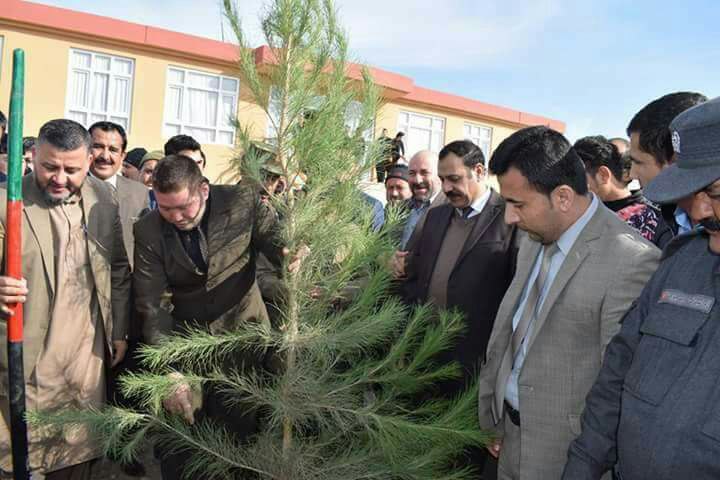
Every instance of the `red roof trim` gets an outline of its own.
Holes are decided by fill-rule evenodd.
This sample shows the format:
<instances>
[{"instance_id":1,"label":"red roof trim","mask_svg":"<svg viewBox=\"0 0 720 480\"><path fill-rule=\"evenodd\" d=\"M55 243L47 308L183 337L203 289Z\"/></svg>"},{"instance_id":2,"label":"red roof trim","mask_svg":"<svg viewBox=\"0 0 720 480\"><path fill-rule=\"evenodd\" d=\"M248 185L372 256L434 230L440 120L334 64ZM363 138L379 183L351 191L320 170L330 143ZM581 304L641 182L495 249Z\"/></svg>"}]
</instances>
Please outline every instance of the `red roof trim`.
<instances>
[{"instance_id":1,"label":"red roof trim","mask_svg":"<svg viewBox=\"0 0 720 480\"><path fill-rule=\"evenodd\" d=\"M495 105L439 91L416 86L413 91L404 97L403 100L465 112L480 116L520 125L545 125L561 132L565 130L564 122Z\"/></svg>"},{"instance_id":2,"label":"red roof trim","mask_svg":"<svg viewBox=\"0 0 720 480\"><path fill-rule=\"evenodd\" d=\"M178 55L193 57L219 63L236 63L238 46L205 38L76 11L18 0L5 0L0 13L0 19L47 29L64 31L83 36L91 36L115 42L132 44L147 48L166 50ZM546 125L560 131L565 131L565 124L560 121L482 102L451 94L416 86L412 78L373 67L367 67L375 82L382 87L395 93L389 96L395 100L417 103L518 125ZM256 63L272 65L275 61L270 48L262 45L255 50ZM348 77L355 79L361 78L363 66L351 63L348 67Z\"/></svg>"}]
</instances>

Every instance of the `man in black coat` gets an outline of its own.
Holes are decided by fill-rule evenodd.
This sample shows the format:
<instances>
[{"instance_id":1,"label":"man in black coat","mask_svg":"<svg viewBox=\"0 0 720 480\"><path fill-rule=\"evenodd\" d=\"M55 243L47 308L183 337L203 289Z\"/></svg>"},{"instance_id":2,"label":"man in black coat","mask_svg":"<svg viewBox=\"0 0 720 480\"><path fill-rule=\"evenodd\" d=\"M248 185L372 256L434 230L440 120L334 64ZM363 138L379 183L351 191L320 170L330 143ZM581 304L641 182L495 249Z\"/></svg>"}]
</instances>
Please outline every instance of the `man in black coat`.
<instances>
[{"instance_id":1,"label":"man in black coat","mask_svg":"<svg viewBox=\"0 0 720 480\"><path fill-rule=\"evenodd\" d=\"M500 196L485 185L485 160L482 150L471 142L463 140L450 143L440 152L438 172L448 203L429 210L423 230L408 261L416 276L416 283L405 295L409 303L423 303L430 301L439 309L457 309L465 315L465 331L456 340L452 349L446 352L444 360L460 362L463 372L463 379L444 383L438 387L443 395L454 396L472 382L483 359L497 310L513 277L516 255L515 228L507 225L504 220L505 203Z\"/></svg>"},{"instance_id":2,"label":"man in black coat","mask_svg":"<svg viewBox=\"0 0 720 480\"><path fill-rule=\"evenodd\" d=\"M483 359L498 308L513 277L517 252L515 227L507 225L504 220L505 204L503 199L485 184L485 160L482 150L470 141L462 140L447 144L439 154L438 173L447 202L429 210L412 251L408 256L408 270L414 273L406 278L403 293L408 304L431 302L439 309L455 309L464 315L464 330L437 360L444 363L454 361L461 365L462 377L436 384L431 392L424 392L422 401L438 396L452 398L463 392L473 383ZM483 449L469 449L456 460L457 467L474 466L478 472L483 469L487 455ZM485 468L484 478L495 479L494 462Z\"/></svg>"}]
</instances>

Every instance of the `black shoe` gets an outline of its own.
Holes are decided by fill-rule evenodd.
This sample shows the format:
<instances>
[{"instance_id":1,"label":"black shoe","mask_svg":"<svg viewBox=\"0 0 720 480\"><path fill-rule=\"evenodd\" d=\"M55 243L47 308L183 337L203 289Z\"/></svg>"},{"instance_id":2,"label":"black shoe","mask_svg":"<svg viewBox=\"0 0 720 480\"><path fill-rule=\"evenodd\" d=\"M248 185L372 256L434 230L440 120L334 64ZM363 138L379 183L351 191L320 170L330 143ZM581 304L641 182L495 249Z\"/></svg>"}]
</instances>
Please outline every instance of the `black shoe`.
<instances>
[{"instance_id":1,"label":"black shoe","mask_svg":"<svg viewBox=\"0 0 720 480\"><path fill-rule=\"evenodd\" d=\"M139 461L135 461L127 464L121 464L121 469L124 474L133 477L142 477L146 476L146 470L143 464Z\"/></svg>"}]
</instances>

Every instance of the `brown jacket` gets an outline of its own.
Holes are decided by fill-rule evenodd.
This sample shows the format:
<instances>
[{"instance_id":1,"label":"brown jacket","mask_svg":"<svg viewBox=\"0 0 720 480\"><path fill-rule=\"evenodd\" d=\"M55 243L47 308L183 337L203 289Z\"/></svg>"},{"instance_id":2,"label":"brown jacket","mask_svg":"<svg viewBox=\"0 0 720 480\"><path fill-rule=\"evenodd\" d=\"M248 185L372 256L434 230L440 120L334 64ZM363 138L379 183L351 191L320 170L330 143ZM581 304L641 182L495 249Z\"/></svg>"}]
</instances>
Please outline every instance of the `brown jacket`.
<instances>
[{"instance_id":1,"label":"brown jacket","mask_svg":"<svg viewBox=\"0 0 720 480\"><path fill-rule=\"evenodd\" d=\"M95 292L102 317L108 351L111 351L111 340L125 339L129 309L129 297L131 281L128 262L122 238L121 222L118 213L118 206L108 186L98 179L88 176L81 190L83 210L85 216L88 252L96 288ZM34 173L23 177L24 214L22 230L23 276L27 281L29 292L24 308L24 372L26 380L32 375L34 366L43 348L52 307L55 288L55 266L53 237L49 209L35 181ZM0 259L4 258L4 249L6 213L6 190L4 185L0 190ZM0 340L0 373L2 392L6 392L7 370L7 351L6 342ZM5 338L7 324L4 319L0 323L0 337Z\"/></svg>"},{"instance_id":2,"label":"brown jacket","mask_svg":"<svg viewBox=\"0 0 720 480\"><path fill-rule=\"evenodd\" d=\"M134 257L133 250L134 246L133 231L133 225L149 207L149 195L147 187L141 183L118 175L117 180L116 194L119 207L119 213L122 225L124 242L130 264L132 266Z\"/></svg>"},{"instance_id":3,"label":"brown jacket","mask_svg":"<svg viewBox=\"0 0 720 480\"><path fill-rule=\"evenodd\" d=\"M282 257L280 243L277 237L277 219L274 211L260 201L256 188L242 184L234 186L211 185L207 241L208 247L208 274L199 271L185 251L174 227L163 219L157 210L149 213L135 224L135 262L133 275L137 309L145 338L150 343L156 342L160 336L178 329L186 322L209 324L211 331L227 329L248 319L267 321L267 315L255 281L255 253L260 251L276 264L280 263ZM161 297L166 290L171 293L172 313L161 307Z\"/></svg>"}]
</instances>

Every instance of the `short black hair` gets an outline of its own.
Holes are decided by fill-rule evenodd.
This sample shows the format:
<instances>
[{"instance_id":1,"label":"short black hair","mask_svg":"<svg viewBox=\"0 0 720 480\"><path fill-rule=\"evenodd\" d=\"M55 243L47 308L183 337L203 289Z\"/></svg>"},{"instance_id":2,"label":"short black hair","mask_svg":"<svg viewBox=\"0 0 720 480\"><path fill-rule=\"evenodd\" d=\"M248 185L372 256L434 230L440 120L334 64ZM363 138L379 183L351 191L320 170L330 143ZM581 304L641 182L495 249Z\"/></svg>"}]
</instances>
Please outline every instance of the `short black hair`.
<instances>
[{"instance_id":1,"label":"short black hair","mask_svg":"<svg viewBox=\"0 0 720 480\"><path fill-rule=\"evenodd\" d=\"M88 130L78 122L68 119L57 119L46 122L40 129L37 139L36 145L48 144L61 151L73 151L84 146L89 152L92 142L91 136Z\"/></svg>"},{"instance_id":2,"label":"short black hair","mask_svg":"<svg viewBox=\"0 0 720 480\"><path fill-rule=\"evenodd\" d=\"M440 162L451 153L462 159L465 166L469 168L473 168L480 163L484 168L486 161L483 152L479 147L469 140L457 140L445 145L441 150L438 156Z\"/></svg>"},{"instance_id":3,"label":"short black hair","mask_svg":"<svg viewBox=\"0 0 720 480\"><path fill-rule=\"evenodd\" d=\"M577 140L573 147L583 162L587 171L594 176L600 167L604 166L608 168L617 181L622 182L623 176L623 158L616 146L603 136L588 136Z\"/></svg>"},{"instance_id":4,"label":"short black hair","mask_svg":"<svg viewBox=\"0 0 720 480\"><path fill-rule=\"evenodd\" d=\"M202 151L201 145L193 137L183 134L172 136L165 144L164 147L164 153L166 156L171 155L177 155L181 151L185 150L198 151Z\"/></svg>"},{"instance_id":5,"label":"short black hair","mask_svg":"<svg viewBox=\"0 0 720 480\"><path fill-rule=\"evenodd\" d=\"M25 154L34 147L37 141L37 138L33 136L27 136L29 137L24 137L22 142L23 150L23 154Z\"/></svg>"},{"instance_id":6,"label":"short black hair","mask_svg":"<svg viewBox=\"0 0 720 480\"><path fill-rule=\"evenodd\" d=\"M656 99L645 106L633 117L627 128L628 137L635 133L639 134L639 146L641 150L653 156L658 164L662 166L670 161L674 154L669 126L673 119L686 110L707 100L707 96L693 92L675 92Z\"/></svg>"},{"instance_id":7,"label":"short black hair","mask_svg":"<svg viewBox=\"0 0 720 480\"><path fill-rule=\"evenodd\" d=\"M207 181L203 176L198 166L192 158L182 155L171 154L165 157L158 162L153 172L153 190L162 193L172 193L180 191L187 188L192 192L196 192L200 185Z\"/></svg>"},{"instance_id":8,"label":"short black hair","mask_svg":"<svg viewBox=\"0 0 720 480\"><path fill-rule=\"evenodd\" d=\"M122 152L126 151L128 141L126 132L123 126L114 122L108 121L98 121L89 127L88 131L92 136L92 133L96 128L105 132L117 132L121 136L122 142Z\"/></svg>"},{"instance_id":9,"label":"short black hair","mask_svg":"<svg viewBox=\"0 0 720 480\"><path fill-rule=\"evenodd\" d=\"M558 186L567 185L580 195L585 195L588 191L587 181L583 162L567 140L561 133L544 126L535 126L522 129L514 133L502 142L495 151L490 161L490 171L499 176L505 175L511 167L516 168L538 192L548 195Z\"/></svg>"}]
</instances>

